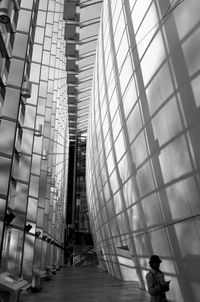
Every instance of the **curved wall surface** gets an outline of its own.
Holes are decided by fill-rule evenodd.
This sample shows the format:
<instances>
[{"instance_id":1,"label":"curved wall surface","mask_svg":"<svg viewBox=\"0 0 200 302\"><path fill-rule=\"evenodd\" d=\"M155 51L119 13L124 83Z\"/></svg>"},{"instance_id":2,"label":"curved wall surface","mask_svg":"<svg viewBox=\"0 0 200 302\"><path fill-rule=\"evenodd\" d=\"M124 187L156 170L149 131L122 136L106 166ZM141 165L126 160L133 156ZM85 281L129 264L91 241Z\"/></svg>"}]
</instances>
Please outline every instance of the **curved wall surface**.
<instances>
[{"instance_id":1,"label":"curved wall surface","mask_svg":"<svg viewBox=\"0 0 200 302\"><path fill-rule=\"evenodd\" d=\"M200 47L200 0L171 1L165 0L120 0L112 1L104 0L97 50L88 133L87 154L87 188L90 217L95 244L104 269L108 270L110 274L125 280L138 280L142 288L146 287L145 275L149 269L148 261L151 254L158 254L163 260L161 267L167 279L171 279L171 289L167 296L172 301L199 301L200 291L200 275L198 269L200 258L200 180L199 176L200 160Z\"/></svg>"}]
</instances>

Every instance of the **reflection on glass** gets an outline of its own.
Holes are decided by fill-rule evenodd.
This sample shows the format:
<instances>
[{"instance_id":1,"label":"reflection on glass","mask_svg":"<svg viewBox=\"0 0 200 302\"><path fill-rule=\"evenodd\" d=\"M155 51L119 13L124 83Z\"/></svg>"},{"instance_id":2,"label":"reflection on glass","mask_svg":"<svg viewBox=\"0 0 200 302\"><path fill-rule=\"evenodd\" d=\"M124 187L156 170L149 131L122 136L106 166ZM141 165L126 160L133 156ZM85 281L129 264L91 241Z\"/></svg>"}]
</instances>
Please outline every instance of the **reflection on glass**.
<instances>
[{"instance_id":1,"label":"reflection on glass","mask_svg":"<svg viewBox=\"0 0 200 302\"><path fill-rule=\"evenodd\" d=\"M15 133L15 123L5 120L2 119L1 121L0 130L0 152L7 154L12 154L13 150L13 146Z\"/></svg>"},{"instance_id":2,"label":"reflection on glass","mask_svg":"<svg viewBox=\"0 0 200 302\"><path fill-rule=\"evenodd\" d=\"M26 210L27 201L28 193L28 185L27 185L17 182L16 191L16 195L14 201L14 208L23 212L27 211Z\"/></svg>"},{"instance_id":3,"label":"reflection on glass","mask_svg":"<svg viewBox=\"0 0 200 302\"><path fill-rule=\"evenodd\" d=\"M28 220L34 222L36 221L37 207L37 203L38 203L37 199L31 198L29 198L28 201L27 217Z\"/></svg>"},{"instance_id":4,"label":"reflection on glass","mask_svg":"<svg viewBox=\"0 0 200 302\"><path fill-rule=\"evenodd\" d=\"M6 228L4 238L2 254L2 262L1 260L2 268L2 272L8 272L12 274L14 278L18 278L20 274L20 267L22 252L22 246L23 232L16 229L8 228Z\"/></svg>"},{"instance_id":5,"label":"reflection on glass","mask_svg":"<svg viewBox=\"0 0 200 302\"><path fill-rule=\"evenodd\" d=\"M11 165L11 160L7 158L1 157L0 158L0 193L6 196L7 194L8 185L10 173Z\"/></svg>"}]
</instances>

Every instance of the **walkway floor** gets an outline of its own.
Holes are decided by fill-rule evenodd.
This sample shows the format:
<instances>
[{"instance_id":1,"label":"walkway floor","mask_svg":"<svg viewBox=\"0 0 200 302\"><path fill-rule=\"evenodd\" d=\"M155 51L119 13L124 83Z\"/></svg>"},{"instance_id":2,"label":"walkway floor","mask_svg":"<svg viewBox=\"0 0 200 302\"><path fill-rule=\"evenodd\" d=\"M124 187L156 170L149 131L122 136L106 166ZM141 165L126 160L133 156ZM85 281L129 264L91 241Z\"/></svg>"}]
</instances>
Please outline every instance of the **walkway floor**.
<instances>
[{"instance_id":1,"label":"walkway floor","mask_svg":"<svg viewBox=\"0 0 200 302\"><path fill-rule=\"evenodd\" d=\"M114 278L94 267L83 267L77 268L65 267L67 268L60 269L51 281L45 281L43 289L39 293L23 294L20 295L20 302L134 302L149 302L149 295L143 290L139 290L137 282L124 282Z\"/></svg>"}]
</instances>

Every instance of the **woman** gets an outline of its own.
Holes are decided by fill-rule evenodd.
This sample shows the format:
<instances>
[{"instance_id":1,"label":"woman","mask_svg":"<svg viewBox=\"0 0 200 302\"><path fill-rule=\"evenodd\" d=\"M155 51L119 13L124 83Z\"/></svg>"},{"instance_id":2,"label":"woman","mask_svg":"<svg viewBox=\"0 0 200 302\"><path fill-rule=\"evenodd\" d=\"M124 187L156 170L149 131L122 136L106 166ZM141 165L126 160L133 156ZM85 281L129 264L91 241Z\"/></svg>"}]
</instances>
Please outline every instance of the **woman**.
<instances>
[{"instance_id":1,"label":"woman","mask_svg":"<svg viewBox=\"0 0 200 302\"><path fill-rule=\"evenodd\" d=\"M167 302L166 296L165 292L169 291L169 285L170 281L165 281L164 275L159 269L161 261L160 257L156 255L152 255L150 260L149 262L151 269L147 274L146 277L148 289L149 293L151 297L151 302Z\"/></svg>"}]
</instances>

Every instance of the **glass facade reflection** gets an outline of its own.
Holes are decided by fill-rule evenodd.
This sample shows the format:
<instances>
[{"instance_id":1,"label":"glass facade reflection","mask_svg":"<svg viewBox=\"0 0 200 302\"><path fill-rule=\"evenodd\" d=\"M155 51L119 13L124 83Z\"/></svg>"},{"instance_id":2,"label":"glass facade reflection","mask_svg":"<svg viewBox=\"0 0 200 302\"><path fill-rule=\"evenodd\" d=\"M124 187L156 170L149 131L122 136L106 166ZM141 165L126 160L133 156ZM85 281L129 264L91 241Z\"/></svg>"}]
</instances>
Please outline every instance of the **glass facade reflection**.
<instances>
[{"instance_id":1,"label":"glass facade reflection","mask_svg":"<svg viewBox=\"0 0 200 302\"><path fill-rule=\"evenodd\" d=\"M149 267L148 261L151 254L158 254L163 259L162 268L168 279L172 279L171 290L168 295L170 301L199 301L200 279L197 273L200 252L199 229L200 202L199 163L200 150L199 137L200 129L199 106L200 93L199 86L200 57L199 50L199 34L200 4L198 0L189 1L125 0L112 1L104 0L102 11L92 91L88 132L87 153L87 188L89 212L92 232L102 265L111 274L125 280L138 280L142 288L146 287L145 276Z\"/></svg>"},{"instance_id":2,"label":"glass facade reflection","mask_svg":"<svg viewBox=\"0 0 200 302\"><path fill-rule=\"evenodd\" d=\"M66 205L68 153L69 138L68 133L68 110L66 84L66 62L64 37L65 23L63 19L64 0L20 0L1 0L0 5L0 138L0 256L1 260L0 279L7 273L11 274L16 281L21 276L35 286L33 281L35 272L44 272L46 266L54 266L59 269L63 262L63 251ZM4 9L6 4L9 8L8 12Z\"/></svg>"}]
</instances>

